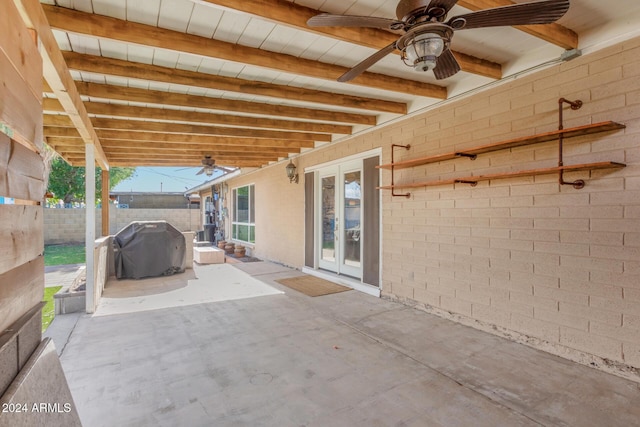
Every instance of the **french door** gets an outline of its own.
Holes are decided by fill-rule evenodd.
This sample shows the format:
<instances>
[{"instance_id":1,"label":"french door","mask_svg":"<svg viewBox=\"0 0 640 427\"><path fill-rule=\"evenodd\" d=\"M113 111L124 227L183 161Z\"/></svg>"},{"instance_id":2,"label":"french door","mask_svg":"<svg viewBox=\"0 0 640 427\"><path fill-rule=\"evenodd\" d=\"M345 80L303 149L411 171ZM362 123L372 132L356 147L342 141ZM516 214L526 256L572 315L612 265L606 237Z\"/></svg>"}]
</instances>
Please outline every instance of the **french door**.
<instances>
[{"instance_id":1,"label":"french door","mask_svg":"<svg viewBox=\"0 0 640 427\"><path fill-rule=\"evenodd\" d=\"M318 236L317 241L318 264L319 268L360 279L362 275L362 243L361 234L363 217L362 202L362 160L356 160L337 165L333 165L319 170L317 193L319 198L317 202L319 219L317 228Z\"/></svg>"}]
</instances>

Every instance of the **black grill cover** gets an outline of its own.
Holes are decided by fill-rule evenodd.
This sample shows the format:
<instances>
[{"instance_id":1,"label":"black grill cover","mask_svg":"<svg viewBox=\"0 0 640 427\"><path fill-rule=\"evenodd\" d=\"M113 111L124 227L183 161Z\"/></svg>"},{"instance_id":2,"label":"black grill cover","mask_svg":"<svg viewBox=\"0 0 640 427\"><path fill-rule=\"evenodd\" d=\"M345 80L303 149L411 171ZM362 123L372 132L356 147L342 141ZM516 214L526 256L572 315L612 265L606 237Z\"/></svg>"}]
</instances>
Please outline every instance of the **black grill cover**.
<instances>
[{"instance_id":1,"label":"black grill cover","mask_svg":"<svg viewBox=\"0 0 640 427\"><path fill-rule=\"evenodd\" d=\"M165 276L185 272L186 241L182 233L166 221L147 221L145 222L132 222L116 234L114 239L115 249L115 267L117 279L128 278L137 279L149 277Z\"/></svg>"}]
</instances>

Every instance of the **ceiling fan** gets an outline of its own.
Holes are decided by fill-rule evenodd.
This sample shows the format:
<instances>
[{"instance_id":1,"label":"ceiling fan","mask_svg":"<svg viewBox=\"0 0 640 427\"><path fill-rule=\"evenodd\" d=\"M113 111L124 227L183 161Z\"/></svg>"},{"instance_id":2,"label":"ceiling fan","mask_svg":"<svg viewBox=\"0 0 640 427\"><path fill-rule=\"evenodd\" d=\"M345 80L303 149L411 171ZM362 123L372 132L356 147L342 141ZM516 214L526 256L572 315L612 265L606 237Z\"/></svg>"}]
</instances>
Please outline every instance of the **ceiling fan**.
<instances>
[{"instance_id":1,"label":"ceiling fan","mask_svg":"<svg viewBox=\"0 0 640 427\"><path fill-rule=\"evenodd\" d=\"M209 155L205 155L201 162L203 166L202 169L197 172L196 175L200 175L204 173L208 176L211 176L216 169L223 170L226 174L236 169L232 168L229 168L215 165L215 160Z\"/></svg>"},{"instance_id":2,"label":"ceiling fan","mask_svg":"<svg viewBox=\"0 0 640 427\"><path fill-rule=\"evenodd\" d=\"M452 17L445 22L448 13L458 0L400 0L396 9L397 20L385 18L365 16L335 15L324 13L311 18L306 22L311 27L332 26L377 28L405 32L397 40L362 61L337 79L341 82L350 81L396 49L400 51L403 62L418 71L433 71L437 80L449 77L460 71L460 66L449 48L454 32L459 30L501 26L529 25L534 24L548 24L554 22L564 15L569 8L570 0L545 0L518 4L482 10Z\"/></svg>"}]
</instances>

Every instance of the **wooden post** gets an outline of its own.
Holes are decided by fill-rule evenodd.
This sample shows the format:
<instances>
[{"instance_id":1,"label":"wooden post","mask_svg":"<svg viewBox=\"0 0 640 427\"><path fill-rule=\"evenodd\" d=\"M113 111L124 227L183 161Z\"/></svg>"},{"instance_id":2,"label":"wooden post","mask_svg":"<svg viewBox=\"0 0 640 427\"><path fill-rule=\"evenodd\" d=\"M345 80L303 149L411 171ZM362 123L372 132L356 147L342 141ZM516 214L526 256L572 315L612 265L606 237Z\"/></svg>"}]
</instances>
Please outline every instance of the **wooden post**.
<instances>
[{"instance_id":1,"label":"wooden post","mask_svg":"<svg viewBox=\"0 0 640 427\"><path fill-rule=\"evenodd\" d=\"M94 253L96 219L95 210L95 178L95 153L93 144L85 144L86 194L85 203L86 201L86 229L85 233L86 275L86 313L93 313L95 310L94 297L95 278Z\"/></svg>"},{"instance_id":2,"label":"wooden post","mask_svg":"<svg viewBox=\"0 0 640 427\"><path fill-rule=\"evenodd\" d=\"M109 181L110 175L108 170L102 169L102 191L101 195L102 205L102 236L107 236L110 234L109 213L110 204L109 193Z\"/></svg>"}]
</instances>

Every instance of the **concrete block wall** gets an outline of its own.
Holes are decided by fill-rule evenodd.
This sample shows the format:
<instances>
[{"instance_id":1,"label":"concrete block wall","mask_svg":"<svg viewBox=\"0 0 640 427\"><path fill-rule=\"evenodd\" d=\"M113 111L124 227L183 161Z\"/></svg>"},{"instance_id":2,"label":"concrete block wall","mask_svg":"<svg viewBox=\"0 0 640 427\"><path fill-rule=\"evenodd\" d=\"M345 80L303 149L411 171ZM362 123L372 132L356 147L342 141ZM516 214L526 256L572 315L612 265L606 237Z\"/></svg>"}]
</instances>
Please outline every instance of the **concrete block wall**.
<instances>
[{"instance_id":1,"label":"concrete block wall","mask_svg":"<svg viewBox=\"0 0 640 427\"><path fill-rule=\"evenodd\" d=\"M565 140L565 165L609 160L628 164L626 168L564 174L566 180L585 178L587 186L581 190L559 185L557 174L479 182L476 188L461 184L414 189L410 199L392 198L389 191L382 192L382 295L491 331L498 331L554 353L583 362L592 357L601 364L640 366L640 39L634 39L501 84L481 92L314 151L294 159L300 174L300 184L289 184L284 171L286 161L232 180L230 186L256 183L256 255L301 268L304 262L304 168L382 146L384 163L390 162L392 143L412 145L410 152L397 151L396 159L410 159L558 129L558 97L585 102L579 111L565 111L565 128L610 120L625 124L627 129ZM397 183L557 166L557 141L480 155L475 162L464 158L397 171ZM390 184L390 172L382 171L382 184Z\"/></svg>"},{"instance_id":2,"label":"concrete block wall","mask_svg":"<svg viewBox=\"0 0 640 427\"><path fill-rule=\"evenodd\" d=\"M127 204L129 209L156 209L160 208L167 209L182 209L189 208L189 200L184 197L183 193L132 193L117 193L110 193L113 195L115 194L120 204Z\"/></svg>"},{"instance_id":3,"label":"concrete block wall","mask_svg":"<svg viewBox=\"0 0 640 427\"><path fill-rule=\"evenodd\" d=\"M565 140L565 165L609 160L628 164L626 168L565 174L566 180L586 179L586 187L581 190L559 185L557 174L480 182L476 188L461 184L412 190L411 199L395 198L384 192L383 293L390 297L422 305L426 308L522 334L522 340L535 340L548 350L580 359L580 351L607 360L603 363L640 366L640 265L640 190L640 43L637 39L522 78L415 118L410 126L404 122L389 128L383 136L387 143L412 144L410 152L397 152L401 158L410 158L555 130L558 124L558 98L581 99L585 105L577 111L565 110L565 128L610 120L626 124L623 130ZM401 171L396 177L396 183L547 167L557 165L557 141L481 155L475 161L459 159ZM383 173L383 182L388 183L391 175Z\"/></svg>"},{"instance_id":4,"label":"concrete block wall","mask_svg":"<svg viewBox=\"0 0 640 427\"><path fill-rule=\"evenodd\" d=\"M133 221L143 221L164 220L169 222L181 231L196 231L200 229L201 218L199 209L117 209L110 205L110 234L114 234ZM55 244L77 242L85 242L85 209L44 209L44 244ZM101 214L101 209L96 209L96 236L100 236L102 219Z\"/></svg>"}]
</instances>

